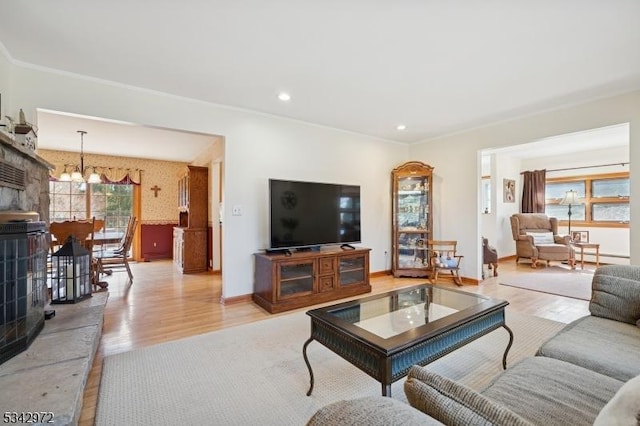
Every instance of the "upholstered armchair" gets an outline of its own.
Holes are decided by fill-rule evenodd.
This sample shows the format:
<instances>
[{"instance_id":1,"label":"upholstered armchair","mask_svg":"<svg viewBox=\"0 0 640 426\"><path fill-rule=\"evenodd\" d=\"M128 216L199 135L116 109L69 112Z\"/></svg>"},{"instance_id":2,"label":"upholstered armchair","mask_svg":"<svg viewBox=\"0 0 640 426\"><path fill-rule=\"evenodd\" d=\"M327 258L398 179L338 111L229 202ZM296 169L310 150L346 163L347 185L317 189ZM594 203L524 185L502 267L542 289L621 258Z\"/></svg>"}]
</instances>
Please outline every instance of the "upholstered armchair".
<instances>
[{"instance_id":1,"label":"upholstered armchair","mask_svg":"<svg viewBox=\"0 0 640 426\"><path fill-rule=\"evenodd\" d=\"M513 214L510 218L513 238L516 243L516 263L522 258L530 258L534 269L539 260L545 260L548 266L550 261L567 261L572 268L575 268L575 252L570 243L570 237L558 235L558 218L550 217L544 214L532 213Z\"/></svg>"}]
</instances>

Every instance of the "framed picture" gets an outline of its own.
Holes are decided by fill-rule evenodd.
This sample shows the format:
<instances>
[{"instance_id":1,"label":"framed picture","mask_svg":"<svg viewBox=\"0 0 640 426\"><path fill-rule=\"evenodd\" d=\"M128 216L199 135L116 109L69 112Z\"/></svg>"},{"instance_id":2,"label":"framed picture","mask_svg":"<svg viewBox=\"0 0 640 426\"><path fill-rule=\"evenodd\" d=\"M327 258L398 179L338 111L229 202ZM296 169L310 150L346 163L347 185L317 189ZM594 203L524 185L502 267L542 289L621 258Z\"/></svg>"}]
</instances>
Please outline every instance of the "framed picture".
<instances>
[{"instance_id":1,"label":"framed picture","mask_svg":"<svg viewBox=\"0 0 640 426\"><path fill-rule=\"evenodd\" d=\"M509 179L503 179L503 202L508 203L514 203L515 201L515 180Z\"/></svg>"},{"instance_id":2,"label":"framed picture","mask_svg":"<svg viewBox=\"0 0 640 426\"><path fill-rule=\"evenodd\" d=\"M573 242L580 243L588 243L589 241L589 231L571 231L571 239Z\"/></svg>"}]
</instances>

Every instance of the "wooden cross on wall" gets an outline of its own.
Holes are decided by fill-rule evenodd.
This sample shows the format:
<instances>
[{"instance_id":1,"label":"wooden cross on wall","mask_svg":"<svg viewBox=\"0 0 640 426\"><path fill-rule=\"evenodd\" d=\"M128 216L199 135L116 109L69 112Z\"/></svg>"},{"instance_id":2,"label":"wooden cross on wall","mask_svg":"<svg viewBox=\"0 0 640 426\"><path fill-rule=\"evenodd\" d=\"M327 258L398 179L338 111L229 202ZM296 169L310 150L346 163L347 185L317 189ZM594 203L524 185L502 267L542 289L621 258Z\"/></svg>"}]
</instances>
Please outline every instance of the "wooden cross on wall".
<instances>
[{"instance_id":1,"label":"wooden cross on wall","mask_svg":"<svg viewBox=\"0 0 640 426\"><path fill-rule=\"evenodd\" d=\"M150 188L153 192L154 190L154 197L156 197L157 199L158 193L159 190L160 192L161 188L156 185L153 186L155 187Z\"/></svg>"}]
</instances>

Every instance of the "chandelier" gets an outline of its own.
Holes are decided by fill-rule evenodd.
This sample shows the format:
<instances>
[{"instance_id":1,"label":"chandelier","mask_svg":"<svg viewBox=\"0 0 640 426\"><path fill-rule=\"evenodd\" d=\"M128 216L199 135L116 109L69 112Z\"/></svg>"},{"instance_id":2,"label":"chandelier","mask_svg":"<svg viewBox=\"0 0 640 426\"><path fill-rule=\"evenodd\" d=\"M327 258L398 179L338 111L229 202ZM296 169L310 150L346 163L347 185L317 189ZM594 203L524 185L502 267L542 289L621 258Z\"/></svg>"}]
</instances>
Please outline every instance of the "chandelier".
<instances>
[{"instance_id":1,"label":"chandelier","mask_svg":"<svg viewBox=\"0 0 640 426\"><path fill-rule=\"evenodd\" d=\"M101 183L101 177L96 171L95 167L89 166L85 169L84 164L83 142L84 136L87 132L83 130L78 130L77 133L79 133L81 137L80 158L80 165L75 165L72 173L70 175L67 171L67 167L70 165L65 165L63 173L60 176L59 181L70 182ZM88 169L93 170L85 182L85 176Z\"/></svg>"}]
</instances>

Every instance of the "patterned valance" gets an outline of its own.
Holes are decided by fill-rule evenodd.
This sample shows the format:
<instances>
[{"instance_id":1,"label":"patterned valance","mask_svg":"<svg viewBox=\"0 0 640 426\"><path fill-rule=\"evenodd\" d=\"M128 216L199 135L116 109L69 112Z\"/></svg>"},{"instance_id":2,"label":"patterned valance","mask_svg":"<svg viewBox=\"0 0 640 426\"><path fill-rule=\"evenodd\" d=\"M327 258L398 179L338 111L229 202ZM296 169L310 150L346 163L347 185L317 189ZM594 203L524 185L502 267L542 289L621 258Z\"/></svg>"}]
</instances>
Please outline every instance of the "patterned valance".
<instances>
[{"instance_id":1,"label":"patterned valance","mask_svg":"<svg viewBox=\"0 0 640 426\"><path fill-rule=\"evenodd\" d=\"M84 177L86 181L90 174L95 172L99 174L101 179L102 183L109 183L132 184L141 185L143 170L137 169L111 167L93 166L86 166L84 172ZM66 172L71 173L80 166L73 164L68 164L62 165L56 164L54 170L52 170L51 175L52 179L59 180L62 173Z\"/></svg>"},{"instance_id":2,"label":"patterned valance","mask_svg":"<svg viewBox=\"0 0 640 426\"><path fill-rule=\"evenodd\" d=\"M141 184L142 174L142 170L138 169L114 168L97 168L97 172L104 178L109 182L114 183L122 183Z\"/></svg>"}]
</instances>

